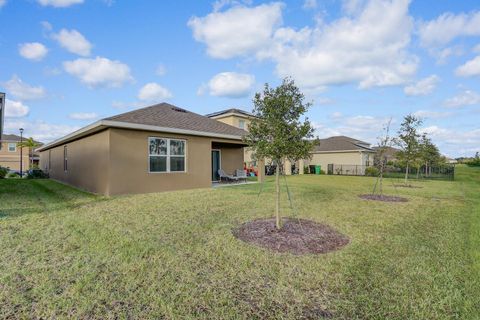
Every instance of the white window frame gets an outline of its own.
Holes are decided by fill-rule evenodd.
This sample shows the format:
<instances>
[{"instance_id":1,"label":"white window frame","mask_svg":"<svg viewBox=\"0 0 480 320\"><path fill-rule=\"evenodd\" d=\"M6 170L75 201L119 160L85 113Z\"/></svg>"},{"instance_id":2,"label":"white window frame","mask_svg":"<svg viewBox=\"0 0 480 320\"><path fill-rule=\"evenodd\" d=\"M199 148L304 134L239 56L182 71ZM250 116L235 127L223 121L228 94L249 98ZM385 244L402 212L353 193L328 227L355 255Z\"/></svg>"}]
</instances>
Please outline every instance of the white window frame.
<instances>
[{"instance_id":1,"label":"white window frame","mask_svg":"<svg viewBox=\"0 0 480 320\"><path fill-rule=\"evenodd\" d=\"M242 119L240 119L239 122L239 128L244 129L245 129L246 123L246 121ZM242 124L244 125L241 125Z\"/></svg>"},{"instance_id":2,"label":"white window frame","mask_svg":"<svg viewBox=\"0 0 480 320\"><path fill-rule=\"evenodd\" d=\"M15 143L8 143L8 152L17 152L17 144ZM14 149L13 151L11 150L10 149L11 145L13 145Z\"/></svg>"},{"instance_id":3,"label":"white window frame","mask_svg":"<svg viewBox=\"0 0 480 320\"><path fill-rule=\"evenodd\" d=\"M147 148L148 158L147 156L148 173L156 174L175 173L187 173L187 140L178 138L168 138L164 137L150 136L147 140ZM167 155L150 155L150 139L160 139L167 140ZM150 162L151 157L166 157L166 171L151 171ZM170 155L170 142L173 141L180 141L184 142L184 155ZM170 164L170 157L184 157L184 171L171 171Z\"/></svg>"}]
</instances>

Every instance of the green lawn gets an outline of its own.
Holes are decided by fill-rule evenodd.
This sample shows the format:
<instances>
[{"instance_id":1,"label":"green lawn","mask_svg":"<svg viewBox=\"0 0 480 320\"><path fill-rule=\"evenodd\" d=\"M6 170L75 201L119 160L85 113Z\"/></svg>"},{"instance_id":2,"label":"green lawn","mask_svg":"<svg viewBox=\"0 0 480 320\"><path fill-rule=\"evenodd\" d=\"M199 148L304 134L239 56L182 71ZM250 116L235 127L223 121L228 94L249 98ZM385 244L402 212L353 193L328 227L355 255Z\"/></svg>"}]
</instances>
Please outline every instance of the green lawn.
<instances>
[{"instance_id":1,"label":"green lawn","mask_svg":"<svg viewBox=\"0 0 480 320\"><path fill-rule=\"evenodd\" d=\"M475 319L480 313L480 169L458 167L455 182L443 181L414 182L423 188L393 190L391 181L386 182L388 194L406 196L409 203L386 203L361 200L356 195L372 190L374 178L310 175L289 177L288 182L292 192L297 216L329 224L350 237L351 243L340 251L323 255L295 256L287 254L275 254L239 241L232 236L231 229L248 220L270 216L273 211L273 185L270 179L258 199L259 184L222 188L106 198L89 195L51 181L41 180L0 180L0 318L58 318L257 319L319 319L321 315L342 319ZM282 203L286 217L292 214L285 197Z\"/></svg>"}]
</instances>

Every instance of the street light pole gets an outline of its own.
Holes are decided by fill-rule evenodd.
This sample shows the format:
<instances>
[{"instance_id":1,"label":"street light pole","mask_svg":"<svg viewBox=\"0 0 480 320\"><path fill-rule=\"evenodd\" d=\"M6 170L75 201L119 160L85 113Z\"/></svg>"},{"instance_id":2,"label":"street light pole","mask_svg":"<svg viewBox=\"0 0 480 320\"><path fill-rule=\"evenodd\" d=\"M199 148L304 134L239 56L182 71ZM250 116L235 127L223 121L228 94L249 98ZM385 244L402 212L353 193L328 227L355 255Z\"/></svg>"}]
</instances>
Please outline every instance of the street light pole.
<instances>
[{"instance_id":1,"label":"street light pole","mask_svg":"<svg viewBox=\"0 0 480 320\"><path fill-rule=\"evenodd\" d=\"M19 129L20 133L20 177L23 177L23 133L24 129L22 128Z\"/></svg>"}]
</instances>

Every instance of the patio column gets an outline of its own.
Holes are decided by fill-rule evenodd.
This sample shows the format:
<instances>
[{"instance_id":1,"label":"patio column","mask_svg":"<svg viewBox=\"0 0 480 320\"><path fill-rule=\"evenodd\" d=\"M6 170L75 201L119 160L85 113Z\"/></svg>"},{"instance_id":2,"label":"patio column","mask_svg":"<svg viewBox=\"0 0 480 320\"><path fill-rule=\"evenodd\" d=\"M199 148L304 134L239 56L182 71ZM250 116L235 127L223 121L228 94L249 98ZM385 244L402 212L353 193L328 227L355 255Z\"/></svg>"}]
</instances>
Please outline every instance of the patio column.
<instances>
[{"instance_id":1,"label":"patio column","mask_svg":"<svg viewBox=\"0 0 480 320\"><path fill-rule=\"evenodd\" d=\"M263 160L258 160L257 163L258 174L257 177L257 181L261 183L262 182L264 181L265 177L265 161Z\"/></svg>"},{"instance_id":2,"label":"patio column","mask_svg":"<svg viewBox=\"0 0 480 320\"><path fill-rule=\"evenodd\" d=\"M292 165L290 161L287 158L284 163L284 171L285 175L292 175L292 173L291 169Z\"/></svg>"},{"instance_id":3,"label":"patio column","mask_svg":"<svg viewBox=\"0 0 480 320\"><path fill-rule=\"evenodd\" d=\"M298 161L299 170L299 174L302 175L304 174L304 160L302 159Z\"/></svg>"}]
</instances>

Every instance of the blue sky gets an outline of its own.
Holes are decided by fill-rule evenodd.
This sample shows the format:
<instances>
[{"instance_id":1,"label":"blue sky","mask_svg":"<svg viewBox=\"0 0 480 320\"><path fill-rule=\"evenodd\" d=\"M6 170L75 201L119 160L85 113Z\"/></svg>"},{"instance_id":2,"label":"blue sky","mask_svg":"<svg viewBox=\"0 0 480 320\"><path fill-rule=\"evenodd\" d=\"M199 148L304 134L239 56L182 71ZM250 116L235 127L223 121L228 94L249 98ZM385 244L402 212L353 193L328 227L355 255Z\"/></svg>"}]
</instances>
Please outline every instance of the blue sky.
<instances>
[{"instance_id":1,"label":"blue sky","mask_svg":"<svg viewBox=\"0 0 480 320\"><path fill-rule=\"evenodd\" d=\"M413 112L424 119L423 131L428 132L444 154L451 156L471 155L480 150L480 4L473 0L456 1L358 0L317 0L273 2L220 0L214 1L171 1L68 0L0 0L0 91L7 92L6 133L15 133L24 126L26 135L45 141L50 141L101 118L163 101L203 114L231 107L252 110L252 95L267 82L276 86L284 76L292 76L313 105L308 115L320 137L343 134L375 143L389 118L395 131L404 115Z\"/></svg>"}]
</instances>

